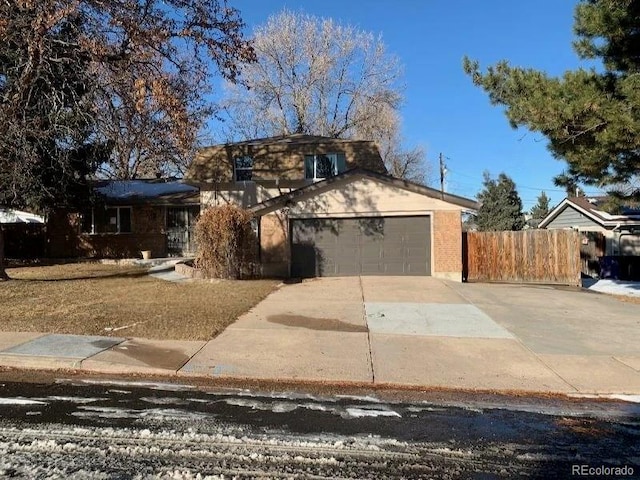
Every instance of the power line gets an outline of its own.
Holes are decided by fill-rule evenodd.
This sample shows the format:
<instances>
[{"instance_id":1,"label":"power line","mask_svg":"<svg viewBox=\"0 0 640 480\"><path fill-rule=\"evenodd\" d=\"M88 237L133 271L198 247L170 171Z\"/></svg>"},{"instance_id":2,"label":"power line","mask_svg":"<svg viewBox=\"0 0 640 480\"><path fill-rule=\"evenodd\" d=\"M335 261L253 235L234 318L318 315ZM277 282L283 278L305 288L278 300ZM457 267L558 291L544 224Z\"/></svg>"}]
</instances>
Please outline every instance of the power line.
<instances>
[{"instance_id":1,"label":"power line","mask_svg":"<svg viewBox=\"0 0 640 480\"><path fill-rule=\"evenodd\" d=\"M517 189L524 189L540 191L551 192L555 192L566 193L565 189L550 188L542 187L534 187L525 185L517 184ZM477 180L477 177L461 173L453 170L447 169L447 173L448 173L464 177L473 180ZM588 191L580 189L586 195L598 195L605 194L607 191L599 190L590 190ZM468 183L463 185L469 185Z\"/></svg>"}]
</instances>

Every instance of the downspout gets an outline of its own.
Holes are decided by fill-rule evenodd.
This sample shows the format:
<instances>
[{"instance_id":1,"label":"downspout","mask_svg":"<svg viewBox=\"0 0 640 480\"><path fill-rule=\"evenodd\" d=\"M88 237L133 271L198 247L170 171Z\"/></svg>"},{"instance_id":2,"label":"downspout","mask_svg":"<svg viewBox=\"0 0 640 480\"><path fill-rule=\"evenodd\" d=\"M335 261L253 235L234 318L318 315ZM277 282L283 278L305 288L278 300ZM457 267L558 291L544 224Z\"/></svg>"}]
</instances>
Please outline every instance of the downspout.
<instances>
[{"instance_id":1,"label":"downspout","mask_svg":"<svg viewBox=\"0 0 640 480\"><path fill-rule=\"evenodd\" d=\"M620 247L620 239L621 233L620 231L621 225L619 222L612 230L613 235L612 240L612 253L611 251L612 256L620 255L621 254Z\"/></svg>"}]
</instances>

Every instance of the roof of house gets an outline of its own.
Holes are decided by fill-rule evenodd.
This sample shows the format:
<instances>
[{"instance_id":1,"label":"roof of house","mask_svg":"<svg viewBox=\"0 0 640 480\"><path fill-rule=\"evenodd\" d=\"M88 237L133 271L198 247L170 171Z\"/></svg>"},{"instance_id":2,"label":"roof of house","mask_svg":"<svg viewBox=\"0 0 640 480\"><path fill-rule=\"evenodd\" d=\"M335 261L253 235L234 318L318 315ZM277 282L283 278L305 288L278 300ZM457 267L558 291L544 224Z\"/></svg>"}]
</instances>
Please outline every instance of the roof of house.
<instances>
[{"instance_id":1,"label":"roof of house","mask_svg":"<svg viewBox=\"0 0 640 480\"><path fill-rule=\"evenodd\" d=\"M228 143L221 145L238 146L245 145L258 146L282 144L291 145L296 145L320 143L324 142L341 143L370 143L370 140L355 140L304 134L291 134L289 135L275 136Z\"/></svg>"},{"instance_id":2,"label":"roof of house","mask_svg":"<svg viewBox=\"0 0 640 480\"><path fill-rule=\"evenodd\" d=\"M439 199L459 206L468 211L476 211L479 207L478 201L447 193L443 193L438 190L413 182L407 180L396 178L390 175L378 173L373 171L360 168L356 168L344 172L336 176L331 177L273 198L264 201L249 208L255 214L262 215L269 213L285 206L299 197L306 194L323 190L335 183L340 182L346 179L352 179L368 177L393 186L430 197Z\"/></svg>"},{"instance_id":3,"label":"roof of house","mask_svg":"<svg viewBox=\"0 0 640 480\"><path fill-rule=\"evenodd\" d=\"M539 227L544 228L548 226L559 214L567 208L572 208L578 211L597 223L604 227L614 227L618 225L640 225L640 211L631 210L627 213L622 215L613 215L598 209L598 203L602 202L607 197L594 197L590 198L582 197L569 197L564 199L540 222Z\"/></svg>"},{"instance_id":4,"label":"roof of house","mask_svg":"<svg viewBox=\"0 0 640 480\"><path fill-rule=\"evenodd\" d=\"M105 199L109 203L184 203L191 200L197 203L199 190L198 188L175 180L157 179L150 179L146 180L106 180L97 182L94 187L95 191Z\"/></svg>"},{"instance_id":5,"label":"roof of house","mask_svg":"<svg viewBox=\"0 0 640 480\"><path fill-rule=\"evenodd\" d=\"M28 212L22 211L6 208L0 208L0 223L44 223L44 217Z\"/></svg>"}]
</instances>

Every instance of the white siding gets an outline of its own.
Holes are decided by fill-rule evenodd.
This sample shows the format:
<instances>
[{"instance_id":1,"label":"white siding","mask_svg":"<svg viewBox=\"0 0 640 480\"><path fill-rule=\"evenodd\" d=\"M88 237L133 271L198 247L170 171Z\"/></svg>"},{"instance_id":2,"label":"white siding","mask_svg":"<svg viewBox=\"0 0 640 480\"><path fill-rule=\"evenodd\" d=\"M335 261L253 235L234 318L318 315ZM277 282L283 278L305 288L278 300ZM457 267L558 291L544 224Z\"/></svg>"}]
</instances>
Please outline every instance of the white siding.
<instances>
[{"instance_id":1,"label":"white siding","mask_svg":"<svg viewBox=\"0 0 640 480\"><path fill-rule=\"evenodd\" d=\"M547 226L546 228L549 229L577 228L582 231L605 231L606 229L582 213L570 206L566 206Z\"/></svg>"}]
</instances>

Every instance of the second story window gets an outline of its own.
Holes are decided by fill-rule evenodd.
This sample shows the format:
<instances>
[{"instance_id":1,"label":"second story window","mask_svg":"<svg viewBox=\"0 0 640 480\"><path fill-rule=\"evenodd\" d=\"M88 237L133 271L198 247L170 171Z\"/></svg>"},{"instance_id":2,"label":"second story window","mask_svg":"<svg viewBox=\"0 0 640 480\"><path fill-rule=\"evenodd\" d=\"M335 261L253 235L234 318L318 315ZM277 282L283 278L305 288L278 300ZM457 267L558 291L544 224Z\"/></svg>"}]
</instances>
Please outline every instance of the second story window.
<instances>
[{"instance_id":1,"label":"second story window","mask_svg":"<svg viewBox=\"0 0 640 480\"><path fill-rule=\"evenodd\" d=\"M239 157L234 159L234 177L235 181L252 181L253 158L246 156L243 157Z\"/></svg>"},{"instance_id":2,"label":"second story window","mask_svg":"<svg viewBox=\"0 0 640 480\"><path fill-rule=\"evenodd\" d=\"M344 154L338 153L328 153L330 154L307 155L305 157L305 179L325 179L337 175L345 170L345 158Z\"/></svg>"}]
</instances>

